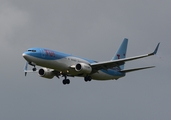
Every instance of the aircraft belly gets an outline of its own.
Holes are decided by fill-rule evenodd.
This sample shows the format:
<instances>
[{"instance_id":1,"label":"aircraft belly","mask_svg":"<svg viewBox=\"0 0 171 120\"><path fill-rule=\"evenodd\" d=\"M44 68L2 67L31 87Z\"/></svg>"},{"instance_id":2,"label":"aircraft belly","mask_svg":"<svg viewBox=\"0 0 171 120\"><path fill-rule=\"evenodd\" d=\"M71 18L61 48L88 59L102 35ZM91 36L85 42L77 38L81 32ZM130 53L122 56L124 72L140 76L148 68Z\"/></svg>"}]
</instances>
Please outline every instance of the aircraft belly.
<instances>
[{"instance_id":1,"label":"aircraft belly","mask_svg":"<svg viewBox=\"0 0 171 120\"><path fill-rule=\"evenodd\" d=\"M104 73L100 72L102 73L95 73L91 75L92 79L97 80L110 80L115 79L115 77L110 75L108 75Z\"/></svg>"}]
</instances>

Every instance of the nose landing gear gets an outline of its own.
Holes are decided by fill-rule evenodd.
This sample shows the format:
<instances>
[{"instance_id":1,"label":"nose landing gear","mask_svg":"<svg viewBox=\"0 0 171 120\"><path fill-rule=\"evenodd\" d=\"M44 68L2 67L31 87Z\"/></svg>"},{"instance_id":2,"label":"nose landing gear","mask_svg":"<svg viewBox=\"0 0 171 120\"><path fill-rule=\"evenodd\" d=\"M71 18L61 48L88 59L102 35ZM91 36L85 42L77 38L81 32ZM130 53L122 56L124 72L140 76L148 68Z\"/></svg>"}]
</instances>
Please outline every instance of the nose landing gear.
<instances>
[{"instance_id":1,"label":"nose landing gear","mask_svg":"<svg viewBox=\"0 0 171 120\"><path fill-rule=\"evenodd\" d=\"M32 62L29 62L29 66L30 65L34 67L32 70L34 71L38 70L36 68L36 64Z\"/></svg>"},{"instance_id":2,"label":"nose landing gear","mask_svg":"<svg viewBox=\"0 0 171 120\"><path fill-rule=\"evenodd\" d=\"M32 70L35 71L37 70L35 66L34 67Z\"/></svg>"}]
</instances>

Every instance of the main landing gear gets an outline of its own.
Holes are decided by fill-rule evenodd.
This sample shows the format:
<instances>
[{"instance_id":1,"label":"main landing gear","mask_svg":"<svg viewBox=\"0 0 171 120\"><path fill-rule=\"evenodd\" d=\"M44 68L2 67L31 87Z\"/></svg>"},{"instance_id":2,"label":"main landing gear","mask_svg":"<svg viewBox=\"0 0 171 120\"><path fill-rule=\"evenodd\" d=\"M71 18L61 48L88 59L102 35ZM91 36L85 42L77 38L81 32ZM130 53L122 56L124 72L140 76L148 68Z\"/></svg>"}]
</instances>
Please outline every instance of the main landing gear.
<instances>
[{"instance_id":1,"label":"main landing gear","mask_svg":"<svg viewBox=\"0 0 171 120\"><path fill-rule=\"evenodd\" d=\"M66 78L68 77L66 75L63 77L65 77L63 81L62 82L64 85L69 84L70 84L70 80ZM85 77L84 78L85 82L91 81L92 77L91 79L91 76L87 76Z\"/></svg>"},{"instance_id":2,"label":"main landing gear","mask_svg":"<svg viewBox=\"0 0 171 120\"><path fill-rule=\"evenodd\" d=\"M66 74L64 77L66 78L62 81L64 85L69 84L70 84L70 80L68 79L67 78Z\"/></svg>"},{"instance_id":3,"label":"main landing gear","mask_svg":"<svg viewBox=\"0 0 171 120\"><path fill-rule=\"evenodd\" d=\"M91 76L87 76L85 77L84 78L85 82L91 81L92 77L91 79Z\"/></svg>"}]
</instances>

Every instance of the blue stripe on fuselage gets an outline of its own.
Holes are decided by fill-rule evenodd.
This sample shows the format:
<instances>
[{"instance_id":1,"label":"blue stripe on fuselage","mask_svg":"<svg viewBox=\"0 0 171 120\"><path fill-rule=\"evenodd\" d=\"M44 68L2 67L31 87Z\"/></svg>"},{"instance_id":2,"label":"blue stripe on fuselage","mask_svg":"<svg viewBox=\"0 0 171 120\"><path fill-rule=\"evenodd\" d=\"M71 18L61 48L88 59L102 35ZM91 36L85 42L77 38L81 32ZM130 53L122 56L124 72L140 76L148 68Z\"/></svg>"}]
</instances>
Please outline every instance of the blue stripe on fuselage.
<instances>
[{"instance_id":1,"label":"blue stripe on fuselage","mask_svg":"<svg viewBox=\"0 0 171 120\"><path fill-rule=\"evenodd\" d=\"M30 48L24 53L33 57L35 57L40 59L49 60L56 60L71 56L70 54L66 54L61 52L59 52L52 50L44 48ZM35 50L37 52L32 52L31 50Z\"/></svg>"},{"instance_id":2,"label":"blue stripe on fuselage","mask_svg":"<svg viewBox=\"0 0 171 120\"><path fill-rule=\"evenodd\" d=\"M35 57L40 59L49 60L57 60L68 57L74 57L82 59L90 63L96 63L96 61L83 58L79 57L73 56L70 54L68 54L52 50L44 48L30 48L24 53L33 57ZM33 50L37 52L33 52L30 50Z\"/></svg>"}]
</instances>

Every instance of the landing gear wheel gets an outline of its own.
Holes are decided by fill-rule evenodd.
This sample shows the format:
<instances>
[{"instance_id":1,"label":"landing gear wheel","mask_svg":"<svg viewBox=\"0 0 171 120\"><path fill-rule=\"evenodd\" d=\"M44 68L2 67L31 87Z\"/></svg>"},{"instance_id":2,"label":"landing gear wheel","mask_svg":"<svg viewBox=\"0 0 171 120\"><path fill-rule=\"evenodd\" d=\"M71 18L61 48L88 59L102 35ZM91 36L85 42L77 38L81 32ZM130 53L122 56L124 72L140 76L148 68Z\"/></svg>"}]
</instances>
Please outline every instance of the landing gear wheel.
<instances>
[{"instance_id":1,"label":"landing gear wheel","mask_svg":"<svg viewBox=\"0 0 171 120\"><path fill-rule=\"evenodd\" d=\"M64 80L62 81L65 86L66 84L66 80Z\"/></svg>"},{"instance_id":2,"label":"landing gear wheel","mask_svg":"<svg viewBox=\"0 0 171 120\"><path fill-rule=\"evenodd\" d=\"M66 79L68 85L69 83L70 85L70 80L68 79Z\"/></svg>"},{"instance_id":3,"label":"landing gear wheel","mask_svg":"<svg viewBox=\"0 0 171 120\"><path fill-rule=\"evenodd\" d=\"M91 76L87 76L85 77L84 78L85 82L91 81Z\"/></svg>"},{"instance_id":4,"label":"landing gear wheel","mask_svg":"<svg viewBox=\"0 0 171 120\"><path fill-rule=\"evenodd\" d=\"M68 79L64 79L63 82L64 85L69 84L70 84L70 80Z\"/></svg>"},{"instance_id":5,"label":"landing gear wheel","mask_svg":"<svg viewBox=\"0 0 171 120\"><path fill-rule=\"evenodd\" d=\"M35 67L31 70L36 71L37 69Z\"/></svg>"}]
</instances>

